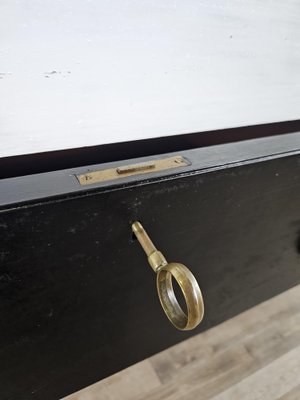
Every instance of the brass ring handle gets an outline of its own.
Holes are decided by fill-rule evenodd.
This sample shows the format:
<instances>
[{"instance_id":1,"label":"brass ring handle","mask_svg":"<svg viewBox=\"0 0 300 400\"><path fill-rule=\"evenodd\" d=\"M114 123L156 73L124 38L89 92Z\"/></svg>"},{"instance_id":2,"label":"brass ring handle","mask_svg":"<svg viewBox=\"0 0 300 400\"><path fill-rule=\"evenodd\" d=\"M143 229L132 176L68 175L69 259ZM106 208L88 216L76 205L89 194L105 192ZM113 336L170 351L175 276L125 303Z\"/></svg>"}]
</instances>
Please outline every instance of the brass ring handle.
<instances>
[{"instance_id":1,"label":"brass ring handle","mask_svg":"<svg viewBox=\"0 0 300 400\"><path fill-rule=\"evenodd\" d=\"M204 314L204 304L200 288L194 276L188 268L182 264L178 263L168 263L162 253L156 249L140 222L137 221L132 224L132 229L135 235L148 257L149 264L157 275L157 290L161 304L168 318L175 327L180 330L190 330L195 328L202 321ZM172 277L176 280L183 294L186 304L187 314L183 311L178 302L175 295L172 283Z\"/></svg>"}]
</instances>

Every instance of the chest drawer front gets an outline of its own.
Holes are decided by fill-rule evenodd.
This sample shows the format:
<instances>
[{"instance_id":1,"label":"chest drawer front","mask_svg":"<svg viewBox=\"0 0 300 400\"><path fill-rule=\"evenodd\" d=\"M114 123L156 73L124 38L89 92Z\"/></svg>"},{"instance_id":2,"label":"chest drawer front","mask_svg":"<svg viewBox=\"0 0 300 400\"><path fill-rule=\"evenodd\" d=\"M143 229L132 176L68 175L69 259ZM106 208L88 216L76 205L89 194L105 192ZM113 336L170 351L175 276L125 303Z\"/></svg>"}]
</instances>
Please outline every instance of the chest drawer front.
<instances>
[{"instance_id":1,"label":"chest drawer front","mask_svg":"<svg viewBox=\"0 0 300 400\"><path fill-rule=\"evenodd\" d=\"M300 156L295 155L203 173L199 172L179 177L169 177L159 181L91 192L3 210L0 214L1 247L0 356L0 394L2 399L51 399L58 398L94 382L225 320L262 301L300 282L299 238L300 230ZM169 261L179 261L189 266L201 286L206 308L205 318L199 328L188 333L175 330L163 314L156 293L155 278L137 241L132 236L130 225L135 220L141 220Z\"/></svg>"}]
</instances>

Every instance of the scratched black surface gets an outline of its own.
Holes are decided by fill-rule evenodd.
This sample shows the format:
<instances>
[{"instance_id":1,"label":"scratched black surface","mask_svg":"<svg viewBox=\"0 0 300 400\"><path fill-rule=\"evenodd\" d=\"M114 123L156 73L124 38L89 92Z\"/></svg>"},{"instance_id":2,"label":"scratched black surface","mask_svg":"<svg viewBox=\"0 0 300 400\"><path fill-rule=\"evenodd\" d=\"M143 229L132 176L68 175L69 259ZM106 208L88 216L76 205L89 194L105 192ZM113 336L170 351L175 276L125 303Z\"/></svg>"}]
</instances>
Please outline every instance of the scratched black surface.
<instances>
[{"instance_id":1,"label":"scratched black surface","mask_svg":"<svg viewBox=\"0 0 300 400\"><path fill-rule=\"evenodd\" d=\"M81 193L72 198L64 196L37 204L0 212L1 251L0 256L0 400L47 400L58 399L223 321L264 300L300 283L299 239L300 235L300 155L216 170L209 173L192 175L140 186L138 179L134 187L85 195ZM189 266L197 278L203 291L206 307L205 319L200 328L190 333L176 331L163 314L156 293L155 278L137 241L132 239L130 224L135 219L141 220L157 246L170 261L179 261Z\"/></svg>"}]
</instances>

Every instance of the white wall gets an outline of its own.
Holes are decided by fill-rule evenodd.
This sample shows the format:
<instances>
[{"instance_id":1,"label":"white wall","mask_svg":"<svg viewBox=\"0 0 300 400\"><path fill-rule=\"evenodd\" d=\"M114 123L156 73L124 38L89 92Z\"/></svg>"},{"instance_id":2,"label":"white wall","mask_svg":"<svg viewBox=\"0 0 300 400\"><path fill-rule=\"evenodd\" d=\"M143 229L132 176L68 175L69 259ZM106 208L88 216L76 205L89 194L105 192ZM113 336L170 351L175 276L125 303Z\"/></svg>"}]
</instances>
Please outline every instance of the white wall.
<instances>
[{"instance_id":1,"label":"white wall","mask_svg":"<svg viewBox=\"0 0 300 400\"><path fill-rule=\"evenodd\" d=\"M0 156L4 156L162 136L300 118L300 1L283 0L205 0L106 0L83 1L75 0L26 0L22 1L0 0Z\"/></svg>"}]
</instances>

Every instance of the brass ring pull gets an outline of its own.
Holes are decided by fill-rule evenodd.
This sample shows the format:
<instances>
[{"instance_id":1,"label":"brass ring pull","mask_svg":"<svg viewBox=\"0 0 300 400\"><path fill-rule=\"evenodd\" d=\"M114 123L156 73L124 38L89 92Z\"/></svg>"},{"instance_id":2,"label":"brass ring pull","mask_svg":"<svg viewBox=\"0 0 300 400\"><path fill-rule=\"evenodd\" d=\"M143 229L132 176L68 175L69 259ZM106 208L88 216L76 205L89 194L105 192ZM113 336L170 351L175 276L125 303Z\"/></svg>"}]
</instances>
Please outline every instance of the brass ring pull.
<instances>
[{"instance_id":1,"label":"brass ring pull","mask_svg":"<svg viewBox=\"0 0 300 400\"><path fill-rule=\"evenodd\" d=\"M143 248L148 257L149 264L157 274L157 290L161 304L168 318L175 327L180 330L190 330L195 328L202 321L204 314L204 304L200 288L195 278L189 269L181 263L168 263L162 253L156 249L140 222L135 221L132 225L132 229L139 242ZM172 277L176 280L183 294L186 304L187 314L183 311L178 302L175 295L172 283Z\"/></svg>"}]
</instances>

